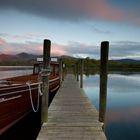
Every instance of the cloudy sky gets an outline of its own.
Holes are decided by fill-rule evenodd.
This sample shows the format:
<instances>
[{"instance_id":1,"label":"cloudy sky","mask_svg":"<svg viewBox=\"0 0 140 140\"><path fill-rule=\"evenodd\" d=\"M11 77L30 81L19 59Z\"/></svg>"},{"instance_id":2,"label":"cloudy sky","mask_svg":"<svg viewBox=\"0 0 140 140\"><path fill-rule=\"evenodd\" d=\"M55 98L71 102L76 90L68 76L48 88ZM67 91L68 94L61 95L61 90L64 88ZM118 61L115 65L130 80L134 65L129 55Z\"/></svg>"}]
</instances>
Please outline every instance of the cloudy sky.
<instances>
[{"instance_id":1,"label":"cloudy sky","mask_svg":"<svg viewBox=\"0 0 140 140\"><path fill-rule=\"evenodd\" d=\"M16 54L22 52L26 52L36 54L42 54L43 39L50 39L52 42L52 47L51 49L52 55L69 55L77 57L86 57L99 58L100 46L102 41L110 41L110 59L129 58L140 59L140 0L0 0L0 53L12 54Z\"/></svg>"}]
</instances>

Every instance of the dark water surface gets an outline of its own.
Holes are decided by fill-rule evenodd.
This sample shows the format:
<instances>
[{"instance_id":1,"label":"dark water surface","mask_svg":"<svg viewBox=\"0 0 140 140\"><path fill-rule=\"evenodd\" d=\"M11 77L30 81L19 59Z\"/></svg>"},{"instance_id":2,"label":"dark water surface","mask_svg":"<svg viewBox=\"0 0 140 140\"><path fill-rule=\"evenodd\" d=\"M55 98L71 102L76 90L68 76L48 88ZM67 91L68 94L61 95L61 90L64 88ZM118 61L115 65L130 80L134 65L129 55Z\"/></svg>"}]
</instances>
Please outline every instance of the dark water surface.
<instances>
[{"instance_id":1,"label":"dark water surface","mask_svg":"<svg viewBox=\"0 0 140 140\"><path fill-rule=\"evenodd\" d=\"M121 74L117 73L119 74L109 74L108 77L108 89L106 114L105 125L105 132L108 139L109 140L139 140L140 138L140 74L136 73L136 74L125 73ZM99 109L99 75L90 75L84 77L84 89L87 95L90 99L92 103L96 106L97 109Z\"/></svg>"}]
</instances>

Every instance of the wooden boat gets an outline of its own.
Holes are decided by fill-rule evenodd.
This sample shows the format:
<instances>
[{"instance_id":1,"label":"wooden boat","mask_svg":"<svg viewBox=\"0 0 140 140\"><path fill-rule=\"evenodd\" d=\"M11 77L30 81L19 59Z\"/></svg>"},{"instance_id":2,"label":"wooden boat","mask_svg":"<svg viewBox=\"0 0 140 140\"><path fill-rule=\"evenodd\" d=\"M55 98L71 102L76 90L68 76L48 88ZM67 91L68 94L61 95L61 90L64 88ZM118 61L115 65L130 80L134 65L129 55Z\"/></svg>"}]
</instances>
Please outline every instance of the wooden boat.
<instances>
[{"instance_id":1,"label":"wooden boat","mask_svg":"<svg viewBox=\"0 0 140 140\"><path fill-rule=\"evenodd\" d=\"M39 107L39 103L41 91L41 81L38 81L40 77L39 71L41 67L41 64L36 64L34 65L33 74L24 76L20 76L6 79L1 80L0 89L0 135L1 135L12 126L16 124L16 123L24 117L30 112L35 111L33 112L37 112ZM51 63L51 71L49 77L49 95L56 91L59 87L60 83L59 73L58 69L59 67L58 63L54 62L55 63Z\"/></svg>"}]
</instances>

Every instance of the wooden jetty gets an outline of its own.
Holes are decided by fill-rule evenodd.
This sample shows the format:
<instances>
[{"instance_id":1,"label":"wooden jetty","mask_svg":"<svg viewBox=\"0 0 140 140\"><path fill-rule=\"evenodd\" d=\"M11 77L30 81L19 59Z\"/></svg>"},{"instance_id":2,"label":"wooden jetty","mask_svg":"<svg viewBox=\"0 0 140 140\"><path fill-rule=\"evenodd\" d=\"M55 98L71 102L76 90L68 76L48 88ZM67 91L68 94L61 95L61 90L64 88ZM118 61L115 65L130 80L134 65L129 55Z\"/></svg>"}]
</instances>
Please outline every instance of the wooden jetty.
<instances>
[{"instance_id":1,"label":"wooden jetty","mask_svg":"<svg viewBox=\"0 0 140 140\"><path fill-rule=\"evenodd\" d=\"M48 121L47 123L43 123L41 130L37 138L37 140L105 140L107 139L102 129L102 127L103 123L99 122L99 114L95 107L93 106L84 92L82 88L80 88L78 83L75 78L73 74L68 74L65 78L65 79L57 93L54 98L49 108L48 113Z\"/></svg>"}]
</instances>

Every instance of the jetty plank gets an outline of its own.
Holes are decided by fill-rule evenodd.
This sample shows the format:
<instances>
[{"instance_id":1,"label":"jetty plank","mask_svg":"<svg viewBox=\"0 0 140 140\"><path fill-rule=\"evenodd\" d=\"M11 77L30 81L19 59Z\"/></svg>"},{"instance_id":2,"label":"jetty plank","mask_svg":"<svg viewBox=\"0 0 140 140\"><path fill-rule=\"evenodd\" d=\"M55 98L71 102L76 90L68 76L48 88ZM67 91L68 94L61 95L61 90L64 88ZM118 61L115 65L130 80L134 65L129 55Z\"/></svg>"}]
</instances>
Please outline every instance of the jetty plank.
<instances>
[{"instance_id":1,"label":"jetty plank","mask_svg":"<svg viewBox=\"0 0 140 140\"><path fill-rule=\"evenodd\" d=\"M75 78L74 75L68 74L65 79L53 100L49 108L48 113L48 122L43 124L40 132L38 136L37 140L105 140L107 139L102 129L103 124L98 121L99 114L95 107L93 106L82 89L80 88L78 83Z\"/></svg>"}]
</instances>

